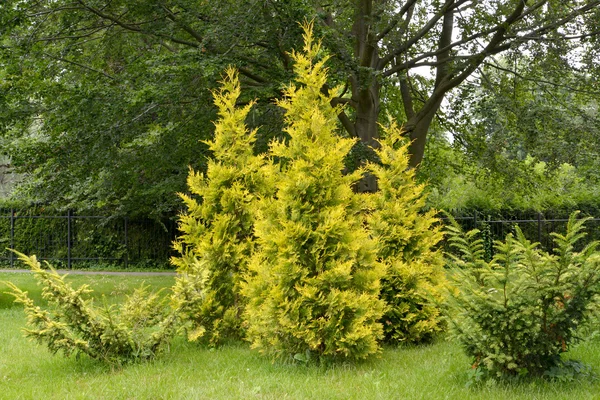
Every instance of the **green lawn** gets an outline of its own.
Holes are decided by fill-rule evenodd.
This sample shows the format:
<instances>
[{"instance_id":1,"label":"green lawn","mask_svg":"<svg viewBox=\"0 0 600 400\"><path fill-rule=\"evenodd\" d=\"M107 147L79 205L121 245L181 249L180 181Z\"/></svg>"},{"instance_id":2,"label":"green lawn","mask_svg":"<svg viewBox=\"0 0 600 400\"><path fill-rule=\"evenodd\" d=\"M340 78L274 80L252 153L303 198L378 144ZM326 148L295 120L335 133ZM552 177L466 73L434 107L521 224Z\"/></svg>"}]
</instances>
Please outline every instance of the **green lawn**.
<instances>
[{"instance_id":1,"label":"green lawn","mask_svg":"<svg viewBox=\"0 0 600 400\"><path fill-rule=\"evenodd\" d=\"M455 344L440 340L431 346L402 348L386 348L380 356L358 365L336 365L329 368L288 364L274 364L252 351L244 344L234 345L212 350L189 344L180 338L174 342L169 353L163 354L155 362L129 366L115 370L85 358L69 359L50 354L44 347L28 341L20 332L25 320L21 307L12 307L10 296L2 294L0 298L0 399L278 399L561 399L600 399L600 379L582 379L569 383L551 383L539 380L516 385L498 384L467 388L469 361ZM113 298L129 293L131 289L143 281L156 288L172 285L173 277L73 276L69 278L77 283L87 282L95 289ZM577 345L570 356L593 366L596 374L600 375L600 339ZM35 295L39 292L31 275L0 274L0 280L10 280Z\"/></svg>"}]
</instances>

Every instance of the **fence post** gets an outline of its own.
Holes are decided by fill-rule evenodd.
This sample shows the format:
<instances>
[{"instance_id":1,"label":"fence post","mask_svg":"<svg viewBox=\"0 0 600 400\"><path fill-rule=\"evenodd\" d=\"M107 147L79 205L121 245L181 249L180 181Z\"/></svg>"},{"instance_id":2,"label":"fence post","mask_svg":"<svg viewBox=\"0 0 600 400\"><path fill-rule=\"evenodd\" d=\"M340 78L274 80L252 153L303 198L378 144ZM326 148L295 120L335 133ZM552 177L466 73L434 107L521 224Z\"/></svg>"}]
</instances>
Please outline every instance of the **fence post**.
<instances>
[{"instance_id":1,"label":"fence post","mask_svg":"<svg viewBox=\"0 0 600 400\"><path fill-rule=\"evenodd\" d=\"M124 260L125 268L129 267L128 266L128 218L126 215L124 218L124 241L125 253Z\"/></svg>"},{"instance_id":2,"label":"fence post","mask_svg":"<svg viewBox=\"0 0 600 400\"><path fill-rule=\"evenodd\" d=\"M14 239L15 219L15 213L13 208L11 208L10 211L10 250L14 249ZM14 266L14 254L11 250L10 253L10 267L13 268Z\"/></svg>"},{"instance_id":3,"label":"fence post","mask_svg":"<svg viewBox=\"0 0 600 400\"><path fill-rule=\"evenodd\" d=\"M540 212L539 211L537 216L538 224L538 242L541 246L542 236L542 225L541 227L542 219L542 213Z\"/></svg>"},{"instance_id":4,"label":"fence post","mask_svg":"<svg viewBox=\"0 0 600 400\"><path fill-rule=\"evenodd\" d=\"M72 231L72 210L68 208L67 217L67 255L68 269L72 269L71 250L72 245L71 241Z\"/></svg>"}]
</instances>

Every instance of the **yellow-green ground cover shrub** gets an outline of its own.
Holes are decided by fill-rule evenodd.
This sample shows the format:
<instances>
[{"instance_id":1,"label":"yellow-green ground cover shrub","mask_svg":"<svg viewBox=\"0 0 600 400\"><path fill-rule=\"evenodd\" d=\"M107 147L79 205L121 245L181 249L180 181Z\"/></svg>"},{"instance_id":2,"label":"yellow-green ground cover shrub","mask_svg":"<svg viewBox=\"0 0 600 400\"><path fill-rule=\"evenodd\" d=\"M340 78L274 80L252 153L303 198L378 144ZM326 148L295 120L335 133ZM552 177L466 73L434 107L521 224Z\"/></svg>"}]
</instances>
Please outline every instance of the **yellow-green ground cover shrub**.
<instances>
[{"instance_id":1,"label":"yellow-green ground cover shrub","mask_svg":"<svg viewBox=\"0 0 600 400\"><path fill-rule=\"evenodd\" d=\"M34 274L38 284L42 286L42 298L48 302L48 308L40 307L23 291L11 282L5 282L9 287L17 302L22 304L27 317L28 327L24 331L27 336L47 346L53 353L61 352L66 356L81 353L111 364L121 364L129 362L151 359L165 346L177 331L178 319L177 311L169 308L159 293L149 293L146 287L141 286L120 305L106 304L96 306L88 295L93 291L85 284L75 289L47 263L48 269L43 269L35 256L30 257L17 253L20 260L26 264Z\"/></svg>"}]
</instances>

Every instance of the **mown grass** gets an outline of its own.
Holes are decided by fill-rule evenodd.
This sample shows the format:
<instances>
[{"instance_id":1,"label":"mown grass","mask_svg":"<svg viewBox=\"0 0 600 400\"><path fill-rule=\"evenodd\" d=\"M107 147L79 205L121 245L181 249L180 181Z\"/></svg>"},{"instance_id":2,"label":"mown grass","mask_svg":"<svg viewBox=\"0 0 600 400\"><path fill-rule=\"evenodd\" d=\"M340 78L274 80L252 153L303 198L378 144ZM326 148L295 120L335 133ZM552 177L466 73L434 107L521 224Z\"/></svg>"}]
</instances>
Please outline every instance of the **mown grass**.
<instances>
[{"instance_id":1,"label":"mown grass","mask_svg":"<svg viewBox=\"0 0 600 400\"><path fill-rule=\"evenodd\" d=\"M102 272L175 272L176 268L167 262L161 263L131 263L126 267L121 263L117 263L95 262L74 262L72 268L79 271ZM0 261L0 269L9 272L26 268L22 263L17 262L11 267L10 263L6 261ZM51 264L55 269L62 270L68 270L69 268L65 262L60 262L52 261ZM5 271L0 271L1 274Z\"/></svg>"},{"instance_id":2,"label":"mown grass","mask_svg":"<svg viewBox=\"0 0 600 400\"><path fill-rule=\"evenodd\" d=\"M187 343L181 339L175 340L169 351L153 362L114 369L86 358L70 359L51 354L43 347L25 339L20 331L26 321L21 308L13 305L9 295L0 295L0 399L301 399L596 399L600 398L600 379L582 378L569 383L548 382L540 379L518 384L497 383L467 388L469 361L456 345L442 339L430 346L395 348L385 348L380 356L359 364L340 364L327 367L274 363L250 350L246 344L235 344L212 350ZM155 288L169 287L174 277L97 276L73 276L68 278L76 283L88 283L97 291L113 299L121 298L143 281ZM595 339L580 344L573 349L569 356L593 366L595 374L600 375L600 340ZM35 284L31 275L0 274L0 280L10 280L31 292L34 297L39 295L39 289Z\"/></svg>"},{"instance_id":3,"label":"mown grass","mask_svg":"<svg viewBox=\"0 0 600 400\"><path fill-rule=\"evenodd\" d=\"M77 287L83 284L88 284L93 291L92 296L95 300L101 300L103 296L110 301L120 301L127 295L131 294L133 290L143 284L150 286L153 290L157 290L170 287L174 281L174 276L153 275L143 276L135 276L105 275L100 273L91 275L68 275L67 280ZM41 287L38 286L32 274L26 273L7 272L3 273L0 272L0 282L7 281L12 282L21 289L27 291L32 299L36 301L42 301L41 296ZM0 283L0 309L10 308L13 307L13 296L6 293L6 286Z\"/></svg>"}]
</instances>

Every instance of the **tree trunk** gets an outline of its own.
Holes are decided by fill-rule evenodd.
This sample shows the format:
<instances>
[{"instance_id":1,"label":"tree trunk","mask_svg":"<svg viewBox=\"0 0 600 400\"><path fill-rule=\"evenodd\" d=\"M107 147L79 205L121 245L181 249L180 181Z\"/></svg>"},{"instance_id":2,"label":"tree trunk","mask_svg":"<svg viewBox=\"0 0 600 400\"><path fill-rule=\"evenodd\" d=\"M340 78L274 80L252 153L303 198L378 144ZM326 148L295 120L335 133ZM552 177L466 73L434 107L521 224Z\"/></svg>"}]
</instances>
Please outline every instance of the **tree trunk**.
<instances>
[{"instance_id":1,"label":"tree trunk","mask_svg":"<svg viewBox=\"0 0 600 400\"><path fill-rule=\"evenodd\" d=\"M380 84L374 78L368 88L360 90L356 109L355 132L362 143L371 148L378 148L380 143L376 140L379 138L378 125L378 118L380 110ZM357 190L361 192L373 192L377 191L377 183L374 175L368 174L358 183Z\"/></svg>"},{"instance_id":2,"label":"tree trunk","mask_svg":"<svg viewBox=\"0 0 600 400\"><path fill-rule=\"evenodd\" d=\"M376 139L379 138L377 122L380 110L380 103L379 94L380 86L377 82L373 82L370 87L362 91L361 91L356 110L356 116L355 127L357 135L362 142L367 145L374 148L378 148L379 144Z\"/></svg>"},{"instance_id":3,"label":"tree trunk","mask_svg":"<svg viewBox=\"0 0 600 400\"><path fill-rule=\"evenodd\" d=\"M377 40L371 25L373 18L373 0L357 0L355 12L355 18L352 31L354 38L354 54L358 67L351 78L352 96L355 106L354 132L364 145L373 148L378 148L378 127L377 122L380 109L380 85L376 71L379 60ZM362 192L374 192L378 189L375 177L367 174L358 185L357 189Z\"/></svg>"},{"instance_id":4,"label":"tree trunk","mask_svg":"<svg viewBox=\"0 0 600 400\"><path fill-rule=\"evenodd\" d=\"M411 126L413 127L409 134L411 141L409 148L409 156L410 154L409 165L412 168L418 168L423 159L427 138L427 134L436 113L441 105L441 100L437 106L432 107L430 111L418 121L415 116L407 122L406 126Z\"/></svg>"},{"instance_id":5,"label":"tree trunk","mask_svg":"<svg viewBox=\"0 0 600 400\"><path fill-rule=\"evenodd\" d=\"M409 164L410 168L416 168L421 164L424 155L428 131L435 115L439 109L445 95L452 87L445 83L452 77L448 61L450 54L450 50L449 46L452 41L454 22L454 11L450 10L444 14L442 28L438 48L447 50L442 51L437 55L436 59L439 64L437 65L434 89L430 97L419 111L410 116L406 124L411 141L409 148L410 157Z\"/></svg>"}]
</instances>

